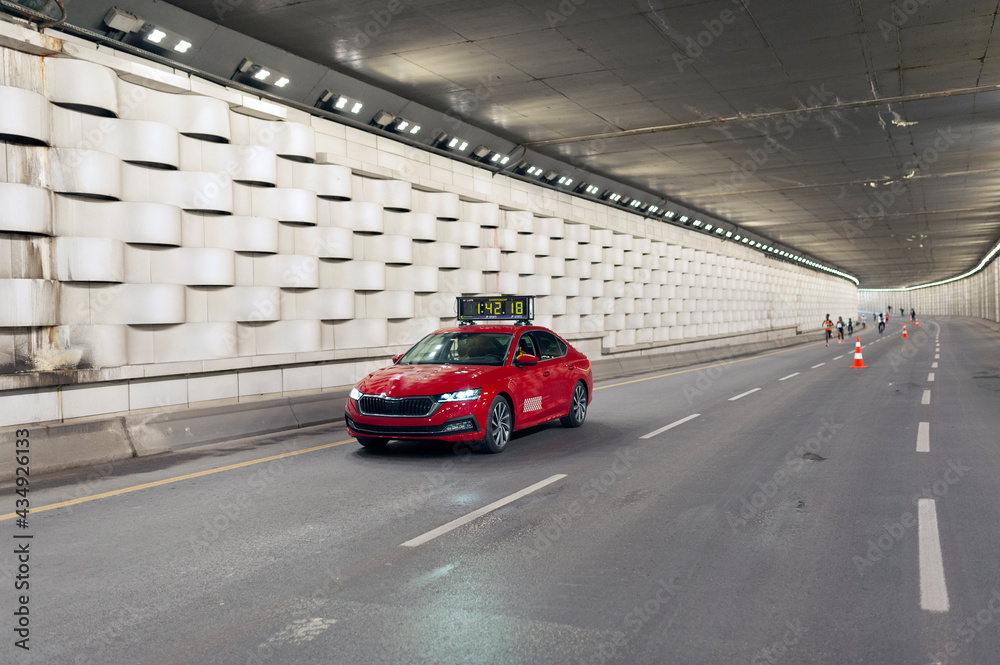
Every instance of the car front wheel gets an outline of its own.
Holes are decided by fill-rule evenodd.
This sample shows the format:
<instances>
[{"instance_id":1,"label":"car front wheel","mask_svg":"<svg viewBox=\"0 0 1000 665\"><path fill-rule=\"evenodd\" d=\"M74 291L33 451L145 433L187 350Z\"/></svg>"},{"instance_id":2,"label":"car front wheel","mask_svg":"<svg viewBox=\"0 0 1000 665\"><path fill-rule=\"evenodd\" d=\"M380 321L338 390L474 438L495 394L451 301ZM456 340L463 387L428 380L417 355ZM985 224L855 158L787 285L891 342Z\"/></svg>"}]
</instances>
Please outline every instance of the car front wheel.
<instances>
[{"instance_id":1,"label":"car front wheel","mask_svg":"<svg viewBox=\"0 0 1000 665\"><path fill-rule=\"evenodd\" d=\"M586 417L587 411L587 391L584 383L580 381L575 386L571 397L569 414L559 419L563 426L570 428L580 427L583 423Z\"/></svg>"},{"instance_id":2,"label":"car front wheel","mask_svg":"<svg viewBox=\"0 0 1000 665\"><path fill-rule=\"evenodd\" d=\"M497 395L490 406L487 417L484 438L476 445L481 452L490 453L498 453L503 451L510 439L513 428L513 418L509 403L504 397Z\"/></svg>"}]
</instances>

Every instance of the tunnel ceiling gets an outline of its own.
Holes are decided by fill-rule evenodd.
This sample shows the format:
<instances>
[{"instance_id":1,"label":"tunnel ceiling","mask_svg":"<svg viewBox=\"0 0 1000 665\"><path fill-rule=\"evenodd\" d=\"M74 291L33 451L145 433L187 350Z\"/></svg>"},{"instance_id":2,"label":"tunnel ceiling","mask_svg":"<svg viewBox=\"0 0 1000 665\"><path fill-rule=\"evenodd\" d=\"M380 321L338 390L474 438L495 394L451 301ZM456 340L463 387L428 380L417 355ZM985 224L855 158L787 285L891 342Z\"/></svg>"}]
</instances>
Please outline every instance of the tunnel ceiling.
<instances>
[{"instance_id":1,"label":"tunnel ceiling","mask_svg":"<svg viewBox=\"0 0 1000 665\"><path fill-rule=\"evenodd\" d=\"M1000 237L997 177L1000 173L1000 67L993 42L998 6L996 0L933 0L715 1L537 0L490 2L475 0L174 0L169 4L431 108L454 115L516 143L737 224L846 270L860 279L862 287L900 287L950 277L975 267Z\"/></svg>"}]
</instances>

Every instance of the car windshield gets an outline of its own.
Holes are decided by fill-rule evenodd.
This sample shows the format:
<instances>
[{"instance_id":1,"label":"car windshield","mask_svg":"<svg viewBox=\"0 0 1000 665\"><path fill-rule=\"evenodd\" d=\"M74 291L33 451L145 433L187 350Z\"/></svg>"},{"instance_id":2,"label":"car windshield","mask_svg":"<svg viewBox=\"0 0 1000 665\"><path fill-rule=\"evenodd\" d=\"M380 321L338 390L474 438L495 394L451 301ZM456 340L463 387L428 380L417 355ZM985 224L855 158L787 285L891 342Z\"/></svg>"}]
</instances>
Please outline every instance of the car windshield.
<instances>
[{"instance_id":1,"label":"car windshield","mask_svg":"<svg viewBox=\"0 0 1000 665\"><path fill-rule=\"evenodd\" d=\"M482 365L502 365L507 354L508 347L513 337L512 333L491 332L457 331L459 332L434 333L424 338L402 356L400 364L459 364Z\"/></svg>"}]
</instances>

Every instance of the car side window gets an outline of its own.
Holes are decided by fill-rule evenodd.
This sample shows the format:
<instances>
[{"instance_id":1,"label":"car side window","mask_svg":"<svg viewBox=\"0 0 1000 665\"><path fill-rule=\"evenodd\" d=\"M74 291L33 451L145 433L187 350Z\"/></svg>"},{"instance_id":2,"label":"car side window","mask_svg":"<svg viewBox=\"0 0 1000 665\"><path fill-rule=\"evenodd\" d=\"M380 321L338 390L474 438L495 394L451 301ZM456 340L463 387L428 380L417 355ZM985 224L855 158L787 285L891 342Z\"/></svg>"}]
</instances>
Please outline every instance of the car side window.
<instances>
[{"instance_id":1,"label":"car side window","mask_svg":"<svg viewBox=\"0 0 1000 665\"><path fill-rule=\"evenodd\" d=\"M535 331L533 334L538 344L540 352L539 356L540 360L548 360L565 356L567 350L565 345L554 335L548 332L542 331Z\"/></svg>"},{"instance_id":2,"label":"car side window","mask_svg":"<svg viewBox=\"0 0 1000 665\"><path fill-rule=\"evenodd\" d=\"M515 353L515 359L525 354L539 356L530 335L524 333L519 340L517 349Z\"/></svg>"}]
</instances>

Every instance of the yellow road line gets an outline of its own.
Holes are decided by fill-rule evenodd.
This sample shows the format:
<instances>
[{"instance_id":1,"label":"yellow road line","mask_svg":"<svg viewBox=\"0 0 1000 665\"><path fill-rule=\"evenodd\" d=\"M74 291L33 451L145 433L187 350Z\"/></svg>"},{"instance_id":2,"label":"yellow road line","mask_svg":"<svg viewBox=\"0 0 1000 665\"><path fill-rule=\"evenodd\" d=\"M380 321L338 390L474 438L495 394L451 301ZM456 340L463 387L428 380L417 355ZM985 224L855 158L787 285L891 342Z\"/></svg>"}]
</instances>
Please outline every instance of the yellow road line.
<instances>
[{"instance_id":1,"label":"yellow road line","mask_svg":"<svg viewBox=\"0 0 1000 665\"><path fill-rule=\"evenodd\" d=\"M177 482L262 463L329 448L354 441L354 439L340 441L300 450L248 461L161 480L92 495L30 509L29 516L36 513L83 503ZM18 517L17 513L0 515L0 522Z\"/></svg>"},{"instance_id":2,"label":"yellow road line","mask_svg":"<svg viewBox=\"0 0 1000 665\"><path fill-rule=\"evenodd\" d=\"M778 351L756 355L749 357L702 367L701 366L653 376L597 387L594 388L595 391L607 388L617 387L634 383L657 379L695 371L698 371L747 361L797 350L810 346L819 344L816 342L814 343L809 343Z\"/></svg>"}]
</instances>

